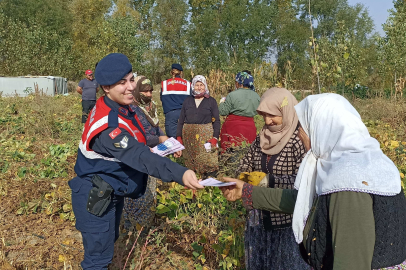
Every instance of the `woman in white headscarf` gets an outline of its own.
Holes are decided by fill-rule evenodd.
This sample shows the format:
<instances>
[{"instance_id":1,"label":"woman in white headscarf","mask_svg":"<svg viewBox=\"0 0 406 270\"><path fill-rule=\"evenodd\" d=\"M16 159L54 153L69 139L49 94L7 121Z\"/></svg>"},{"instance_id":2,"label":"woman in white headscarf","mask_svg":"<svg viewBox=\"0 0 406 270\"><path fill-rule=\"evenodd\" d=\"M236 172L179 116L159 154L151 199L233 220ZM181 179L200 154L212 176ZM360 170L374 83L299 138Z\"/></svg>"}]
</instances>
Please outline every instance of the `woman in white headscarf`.
<instances>
[{"instance_id":1,"label":"woman in white headscarf","mask_svg":"<svg viewBox=\"0 0 406 270\"><path fill-rule=\"evenodd\" d=\"M295 106L301 126L300 135L308 151L300 167L295 183L296 190L285 190L255 187L236 179L225 178L224 181L232 181L237 183L234 188L222 188L225 197L232 202L242 197L245 207L285 213L293 213L293 229L297 243L299 243L303 259L316 270L321 269L347 270L352 269L406 269L406 234L403 227L406 222L406 200L402 191L399 172L393 162L380 151L379 143L370 136L358 113L346 99L336 94L311 95Z\"/></svg>"},{"instance_id":2,"label":"woman in white headscarf","mask_svg":"<svg viewBox=\"0 0 406 270\"><path fill-rule=\"evenodd\" d=\"M205 77L201 75L196 75L192 81L192 96L187 97L183 103L177 127L177 140L185 146L184 154L186 167L193 170L198 173L204 178L216 175L218 170L218 140L220 132L220 126L219 111L216 100L210 96Z\"/></svg>"}]
</instances>

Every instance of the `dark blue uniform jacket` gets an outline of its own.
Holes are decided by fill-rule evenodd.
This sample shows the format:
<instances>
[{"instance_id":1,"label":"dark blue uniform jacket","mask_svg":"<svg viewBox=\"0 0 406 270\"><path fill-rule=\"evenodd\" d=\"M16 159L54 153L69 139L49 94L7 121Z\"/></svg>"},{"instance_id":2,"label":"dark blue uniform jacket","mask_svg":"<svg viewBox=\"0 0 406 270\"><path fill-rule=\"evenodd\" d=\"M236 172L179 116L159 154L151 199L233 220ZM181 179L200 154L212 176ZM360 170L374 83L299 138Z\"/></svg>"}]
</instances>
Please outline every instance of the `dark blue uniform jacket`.
<instances>
[{"instance_id":1,"label":"dark blue uniform jacket","mask_svg":"<svg viewBox=\"0 0 406 270\"><path fill-rule=\"evenodd\" d=\"M180 110L184 101L189 95L178 95L176 94L162 95L162 89L161 87L160 98L162 102L162 105L164 113L165 114L166 114L171 111L176 110ZM181 77L177 75L176 78L181 78Z\"/></svg>"},{"instance_id":2,"label":"dark blue uniform jacket","mask_svg":"<svg viewBox=\"0 0 406 270\"><path fill-rule=\"evenodd\" d=\"M173 162L167 158L161 157L151 152L149 147L139 142L124 128L120 128L121 133L113 139L108 135L118 127L118 112L123 117L130 119L134 119L135 112L127 106L122 106L106 97L104 103L112 109L109 115L108 128L96 135L90 144L90 148L101 155L108 158L114 158L122 162L111 161L103 159L90 159L85 157L79 148L75 170L77 177L71 180L69 184L73 191L79 190L84 181L90 181L93 175L97 174L113 187L115 195L137 198L144 194L148 176L149 174L166 182L174 181L183 185L182 176L187 169ZM131 121L141 132L143 132L136 121ZM125 140L126 144L121 143Z\"/></svg>"}]
</instances>

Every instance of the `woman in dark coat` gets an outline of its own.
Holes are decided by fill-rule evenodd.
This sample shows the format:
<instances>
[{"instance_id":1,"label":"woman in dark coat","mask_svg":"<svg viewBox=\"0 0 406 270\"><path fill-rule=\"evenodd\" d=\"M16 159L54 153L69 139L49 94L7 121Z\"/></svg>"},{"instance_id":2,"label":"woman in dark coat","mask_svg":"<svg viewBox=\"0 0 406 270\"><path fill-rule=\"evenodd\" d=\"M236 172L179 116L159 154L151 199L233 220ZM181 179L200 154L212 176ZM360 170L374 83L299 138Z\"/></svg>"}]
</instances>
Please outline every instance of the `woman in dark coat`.
<instances>
[{"instance_id":1,"label":"woman in dark coat","mask_svg":"<svg viewBox=\"0 0 406 270\"><path fill-rule=\"evenodd\" d=\"M220 127L219 112L216 100L210 96L205 77L201 75L196 75L192 81L192 96L186 98L182 107L177 129L177 138L185 147L184 154L186 167L191 169L203 176L204 179L208 176L215 176L218 169L218 140L220 132Z\"/></svg>"}]
</instances>

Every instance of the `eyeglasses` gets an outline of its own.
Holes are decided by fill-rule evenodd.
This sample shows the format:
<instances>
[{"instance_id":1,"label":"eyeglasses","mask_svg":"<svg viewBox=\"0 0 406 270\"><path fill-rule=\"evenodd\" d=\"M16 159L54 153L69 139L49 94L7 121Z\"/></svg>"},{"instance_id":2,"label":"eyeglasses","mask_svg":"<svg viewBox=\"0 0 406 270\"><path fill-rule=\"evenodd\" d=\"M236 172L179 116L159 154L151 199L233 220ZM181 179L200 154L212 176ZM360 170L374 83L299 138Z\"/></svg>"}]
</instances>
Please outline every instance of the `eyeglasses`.
<instances>
[{"instance_id":1,"label":"eyeglasses","mask_svg":"<svg viewBox=\"0 0 406 270\"><path fill-rule=\"evenodd\" d=\"M93 76L93 74L89 74L86 76Z\"/></svg>"}]
</instances>

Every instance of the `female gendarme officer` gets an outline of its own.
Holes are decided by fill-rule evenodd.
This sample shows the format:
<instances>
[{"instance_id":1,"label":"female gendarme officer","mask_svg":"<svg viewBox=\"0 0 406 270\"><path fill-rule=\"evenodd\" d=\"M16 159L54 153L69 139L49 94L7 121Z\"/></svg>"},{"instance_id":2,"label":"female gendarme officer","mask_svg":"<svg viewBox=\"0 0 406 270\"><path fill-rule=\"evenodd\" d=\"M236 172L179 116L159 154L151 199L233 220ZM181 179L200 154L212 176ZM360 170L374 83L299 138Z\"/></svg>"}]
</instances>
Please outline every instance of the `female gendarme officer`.
<instances>
[{"instance_id":1,"label":"female gendarme officer","mask_svg":"<svg viewBox=\"0 0 406 270\"><path fill-rule=\"evenodd\" d=\"M203 188L198 182L194 172L151 152L149 147L145 145L145 138L144 131L134 111L130 105L133 101L132 93L135 87L131 64L126 56L122 54L114 53L106 56L99 62L95 72L95 76L105 92L105 96L101 97L96 103L85 125L79 147L77 161L75 167L76 177L69 182L72 192L72 200L73 210L76 217L76 227L82 234L85 253L81 265L83 269L106 269L112 259L114 250L114 243L119 234L119 224L123 206L123 197L139 198L144 192L147 182L148 174L168 182L173 181L193 189Z\"/></svg>"}]
</instances>

